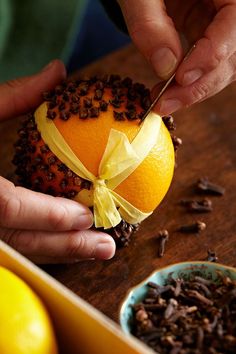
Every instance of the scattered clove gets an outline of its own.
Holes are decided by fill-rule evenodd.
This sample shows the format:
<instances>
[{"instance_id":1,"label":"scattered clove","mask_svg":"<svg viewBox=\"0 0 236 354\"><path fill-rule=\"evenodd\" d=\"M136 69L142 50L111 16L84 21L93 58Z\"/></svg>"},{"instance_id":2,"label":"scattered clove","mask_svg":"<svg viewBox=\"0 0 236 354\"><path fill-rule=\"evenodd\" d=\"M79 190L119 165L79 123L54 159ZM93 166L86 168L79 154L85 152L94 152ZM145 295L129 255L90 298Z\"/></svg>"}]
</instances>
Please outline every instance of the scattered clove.
<instances>
[{"instance_id":1,"label":"scattered clove","mask_svg":"<svg viewBox=\"0 0 236 354\"><path fill-rule=\"evenodd\" d=\"M212 206L212 202L210 199L206 198L202 199L204 200L183 200L179 203L181 203L181 205L185 206L188 211L190 212L203 213L210 212L213 210Z\"/></svg>"},{"instance_id":2,"label":"scattered clove","mask_svg":"<svg viewBox=\"0 0 236 354\"><path fill-rule=\"evenodd\" d=\"M208 178L200 178L197 183L197 191L202 192L209 194L221 196L224 195L225 191L225 187L224 189L223 187L213 183L208 180Z\"/></svg>"},{"instance_id":3,"label":"scattered clove","mask_svg":"<svg viewBox=\"0 0 236 354\"><path fill-rule=\"evenodd\" d=\"M206 260L210 262L217 262L218 260L218 258L215 252L213 251L209 250L207 251L208 255Z\"/></svg>"},{"instance_id":4,"label":"scattered clove","mask_svg":"<svg viewBox=\"0 0 236 354\"><path fill-rule=\"evenodd\" d=\"M167 242L169 238L169 234L167 230L161 230L160 232L159 230L158 236L159 244L158 255L159 257L163 257L165 251L165 247L166 243Z\"/></svg>"},{"instance_id":5,"label":"scattered clove","mask_svg":"<svg viewBox=\"0 0 236 354\"><path fill-rule=\"evenodd\" d=\"M199 233L206 229L206 225L205 223L201 221L198 221L192 224L184 225L180 227L179 227L177 231L184 233Z\"/></svg>"}]
</instances>

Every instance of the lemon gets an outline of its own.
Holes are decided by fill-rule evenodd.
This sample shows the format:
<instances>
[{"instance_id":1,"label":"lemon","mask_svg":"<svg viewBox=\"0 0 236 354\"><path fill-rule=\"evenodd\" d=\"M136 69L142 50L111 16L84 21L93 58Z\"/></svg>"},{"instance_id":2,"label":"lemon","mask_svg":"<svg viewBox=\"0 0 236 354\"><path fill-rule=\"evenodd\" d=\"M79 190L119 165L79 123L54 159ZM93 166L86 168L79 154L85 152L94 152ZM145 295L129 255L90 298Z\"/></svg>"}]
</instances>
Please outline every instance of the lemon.
<instances>
[{"instance_id":1,"label":"lemon","mask_svg":"<svg viewBox=\"0 0 236 354\"><path fill-rule=\"evenodd\" d=\"M8 270L0 266L0 282L1 286L0 293L0 304L1 308L0 313L0 354L58 354L57 346L52 324L46 309L42 302L39 298L24 281Z\"/></svg>"}]
</instances>

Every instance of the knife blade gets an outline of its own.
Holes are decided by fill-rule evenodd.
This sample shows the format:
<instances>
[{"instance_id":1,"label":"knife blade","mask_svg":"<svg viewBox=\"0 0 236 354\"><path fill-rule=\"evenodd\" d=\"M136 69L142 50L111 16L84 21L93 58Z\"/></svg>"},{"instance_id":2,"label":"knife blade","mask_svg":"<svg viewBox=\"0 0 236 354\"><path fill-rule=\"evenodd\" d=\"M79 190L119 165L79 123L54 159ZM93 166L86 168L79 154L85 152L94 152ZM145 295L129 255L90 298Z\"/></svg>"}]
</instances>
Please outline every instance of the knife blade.
<instances>
[{"instance_id":1,"label":"knife blade","mask_svg":"<svg viewBox=\"0 0 236 354\"><path fill-rule=\"evenodd\" d=\"M142 122L144 120L151 111L153 108L157 103L162 96L166 90L170 85L174 79L176 74L177 70L182 63L186 60L195 48L196 46L196 44L194 44L187 52L182 60L179 64L175 71L171 76L164 84L164 85L161 90L152 102L150 106L143 116L142 118Z\"/></svg>"}]
</instances>

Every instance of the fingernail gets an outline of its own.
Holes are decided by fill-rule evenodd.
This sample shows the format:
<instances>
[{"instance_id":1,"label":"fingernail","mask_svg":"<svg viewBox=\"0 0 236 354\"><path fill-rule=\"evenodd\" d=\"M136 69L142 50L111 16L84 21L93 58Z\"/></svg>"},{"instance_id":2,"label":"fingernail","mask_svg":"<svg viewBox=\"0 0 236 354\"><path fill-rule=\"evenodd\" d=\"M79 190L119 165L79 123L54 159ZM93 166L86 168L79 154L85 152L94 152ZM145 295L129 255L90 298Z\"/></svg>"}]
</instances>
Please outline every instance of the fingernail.
<instances>
[{"instance_id":1,"label":"fingernail","mask_svg":"<svg viewBox=\"0 0 236 354\"><path fill-rule=\"evenodd\" d=\"M191 70L185 73L183 77L182 84L183 86L187 86L190 85L196 81L201 77L203 76L203 71L200 69L193 69L195 70Z\"/></svg>"},{"instance_id":2,"label":"fingernail","mask_svg":"<svg viewBox=\"0 0 236 354\"><path fill-rule=\"evenodd\" d=\"M172 113L178 110L183 107L183 106L182 102L177 99L167 99L162 101L160 107L160 115L167 115Z\"/></svg>"},{"instance_id":3,"label":"fingernail","mask_svg":"<svg viewBox=\"0 0 236 354\"><path fill-rule=\"evenodd\" d=\"M156 72L159 77L164 79L168 77L174 70L177 64L177 59L174 53L169 48L165 47L161 48L152 55L151 59L151 63L153 66Z\"/></svg>"},{"instance_id":4,"label":"fingernail","mask_svg":"<svg viewBox=\"0 0 236 354\"><path fill-rule=\"evenodd\" d=\"M113 240L109 237L109 238L110 239L105 242L99 242L96 247L95 250L94 255L96 259L102 259L104 260L109 259L113 257L115 253L115 244Z\"/></svg>"},{"instance_id":5,"label":"fingernail","mask_svg":"<svg viewBox=\"0 0 236 354\"><path fill-rule=\"evenodd\" d=\"M54 59L53 61L49 62L46 66L42 68L41 72L47 71L49 69L53 66L54 62Z\"/></svg>"},{"instance_id":6,"label":"fingernail","mask_svg":"<svg viewBox=\"0 0 236 354\"><path fill-rule=\"evenodd\" d=\"M92 226L93 222L93 217L92 213L88 213L86 214L78 215L78 216L75 221L73 225L72 229L77 230L83 230L88 229Z\"/></svg>"}]
</instances>

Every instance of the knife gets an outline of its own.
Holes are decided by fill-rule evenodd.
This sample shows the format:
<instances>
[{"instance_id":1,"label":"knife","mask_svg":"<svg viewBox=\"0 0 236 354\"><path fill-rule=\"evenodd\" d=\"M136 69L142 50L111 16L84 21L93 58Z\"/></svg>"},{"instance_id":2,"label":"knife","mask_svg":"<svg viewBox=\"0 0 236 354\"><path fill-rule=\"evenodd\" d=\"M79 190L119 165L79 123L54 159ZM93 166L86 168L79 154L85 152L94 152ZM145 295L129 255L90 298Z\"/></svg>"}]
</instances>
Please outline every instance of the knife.
<instances>
[{"instance_id":1,"label":"knife","mask_svg":"<svg viewBox=\"0 0 236 354\"><path fill-rule=\"evenodd\" d=\"M141 121L143 121L151 111L153 108L157 103L164 93L169 86L172 82L175 77L177 70L182 63L186 60L195 48L196 46L196 44L194 44L187 52L186 54L182 60L179 64L175 71L171 76L164 84L164 85L161 90L156 97L152 102L150 106L143 116Z\"/></svg>"}]
</instances>

